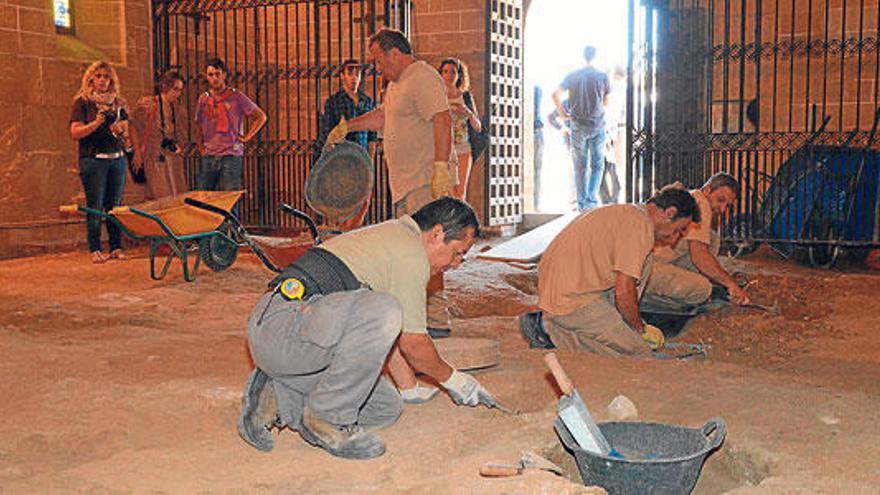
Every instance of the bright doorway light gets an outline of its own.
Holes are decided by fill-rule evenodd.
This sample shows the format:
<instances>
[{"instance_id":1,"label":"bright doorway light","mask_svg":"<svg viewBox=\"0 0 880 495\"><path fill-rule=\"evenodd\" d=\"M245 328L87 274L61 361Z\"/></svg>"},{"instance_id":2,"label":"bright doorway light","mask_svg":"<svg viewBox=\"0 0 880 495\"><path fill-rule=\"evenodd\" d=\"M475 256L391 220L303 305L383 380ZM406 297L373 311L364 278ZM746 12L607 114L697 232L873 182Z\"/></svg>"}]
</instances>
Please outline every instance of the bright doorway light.
<instances>
[{"instance_id":1,"label":"bright doorway light","mask_svg":"<svg viewBox=\"0 0 880 495\"><path fill-rule=\"evenodd\" d=\"M545 117L554 110L551 94L568 73L583 67L584 63L582 53L585 45L597 46L597 55L594 66L609 73L614 66L627 67L627 18L628 2L624 0L533 0L527 15L525 33L525 82L529 92L537 85L543 90L540 105L541 118L544 123L544 145L541 196L541 212L561 212L574 210L573 171L571 157L564 144L562 134L548 125ZM625 102L624 86L612 96L619 98L618 102Z\"/></svg>"}]
</instances>

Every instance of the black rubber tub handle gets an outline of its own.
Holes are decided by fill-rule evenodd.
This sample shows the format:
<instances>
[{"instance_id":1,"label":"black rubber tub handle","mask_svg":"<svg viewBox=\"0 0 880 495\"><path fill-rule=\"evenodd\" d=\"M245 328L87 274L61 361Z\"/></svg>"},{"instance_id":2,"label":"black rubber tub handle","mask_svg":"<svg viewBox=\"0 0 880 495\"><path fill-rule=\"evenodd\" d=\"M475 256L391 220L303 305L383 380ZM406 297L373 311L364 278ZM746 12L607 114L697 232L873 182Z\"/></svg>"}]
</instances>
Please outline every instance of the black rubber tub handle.
<instances>
[{"instance_id":1,"label":"black rubber tub handle","mask_svg":"<svg viewBox=\"0 0 880 495\"><path fill-rule=\"evenodd\" d=\"M723 419L719 417L715 417L706 422L701 429L701 433L710 440L710 441L707 451L712 451L718 448L723 442L726 436L726 425ZM714 432L714 438L709 436Z\"/></svg>"}]
</instances>

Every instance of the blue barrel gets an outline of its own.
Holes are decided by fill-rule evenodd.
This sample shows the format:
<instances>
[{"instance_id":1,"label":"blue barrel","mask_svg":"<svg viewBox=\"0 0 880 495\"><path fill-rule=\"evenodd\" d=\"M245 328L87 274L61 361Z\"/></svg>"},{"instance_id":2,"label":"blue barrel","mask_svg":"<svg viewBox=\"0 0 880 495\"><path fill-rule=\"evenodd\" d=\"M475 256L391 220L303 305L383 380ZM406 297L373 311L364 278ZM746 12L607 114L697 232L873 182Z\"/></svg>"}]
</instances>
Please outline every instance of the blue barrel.
<instances>
[{"instance_id":1,"label":"blue barrel","mask_svg":"<svg viewBox=\"0 0 880 495\"><path fill-rule=\"evenodd\" d=\"M557 418L555 428L563 444L574 456L583 481L588 486L602 486L610 495L647 494L688 494L693 490L705 459L721 445L726 435L726 426L721 418L710 419L702 428L694 429L669 424L634 422L611 422L598 424L600 429L613 448L622 454L624 458L609 457L586 451L579 447L562 422Z\"/></svg>"}]
</instances>

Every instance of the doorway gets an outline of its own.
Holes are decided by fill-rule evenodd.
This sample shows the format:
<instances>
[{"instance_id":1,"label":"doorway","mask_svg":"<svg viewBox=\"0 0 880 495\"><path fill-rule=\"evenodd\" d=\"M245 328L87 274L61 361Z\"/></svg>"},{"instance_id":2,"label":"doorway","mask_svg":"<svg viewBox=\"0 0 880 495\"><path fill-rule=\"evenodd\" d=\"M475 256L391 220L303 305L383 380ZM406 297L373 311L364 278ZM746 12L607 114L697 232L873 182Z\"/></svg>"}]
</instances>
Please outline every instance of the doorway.
<instances>
[{"instance_id":1,"label":"doorway","mask_svg":"<svg viewBox=\"0 0 880 495\"><path fill-rule=\"evenodd\" d=\"M587 44L597 47L597 55L593 65L610 74L615 67L626 69L627 64L628 2L611 2L599 0L533 0L526 15L524 48L526 116L525 191L526 212L560 213L574 210L573 164L564 136L564 125L557 131L546 118L555 109L551 96L567 74L584 66L583 49ZM616 137L621 140L625 123L624 117L626 86L624 78L612 83L611 101L606 111L606 120ZM540 151L535 133L531 132L538 123L536 113L542 124L543 149L540 159L540 180L535 180L536 151ZM623 143L619 143L617 173L621 181L625 180L625 155ZM609 160L613 158L613 151L606 153ZM540 93L533 88L540 88Z\"/></svg>"}]
</instances>

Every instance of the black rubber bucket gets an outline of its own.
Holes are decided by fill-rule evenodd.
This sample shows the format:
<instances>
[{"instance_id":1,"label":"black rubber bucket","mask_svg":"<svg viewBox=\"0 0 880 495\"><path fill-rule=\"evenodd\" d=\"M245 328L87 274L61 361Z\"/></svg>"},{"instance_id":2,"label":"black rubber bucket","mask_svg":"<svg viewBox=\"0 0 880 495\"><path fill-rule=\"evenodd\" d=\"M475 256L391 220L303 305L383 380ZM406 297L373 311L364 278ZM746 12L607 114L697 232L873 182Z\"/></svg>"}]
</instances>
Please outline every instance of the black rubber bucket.
<instances>
[{"instance_id":1,"label":"black rubber bucket","mask_svg":"<svg viewBox=\"0 0 880 495\"><path fill-rule=\"evenodd\" d=\"M659 423L625 422L602 423L598 425L612 447L623 455L624 459L593 454L580 448L562 422L557 418L555 428L566 449L573 454L584 483L603 487L611 495L636 494L688 494L693 490L705 459L723 443L726 433L726 426L721 418L710 419L702 428L694 429Z\"/></svg>"}]
</instances>

